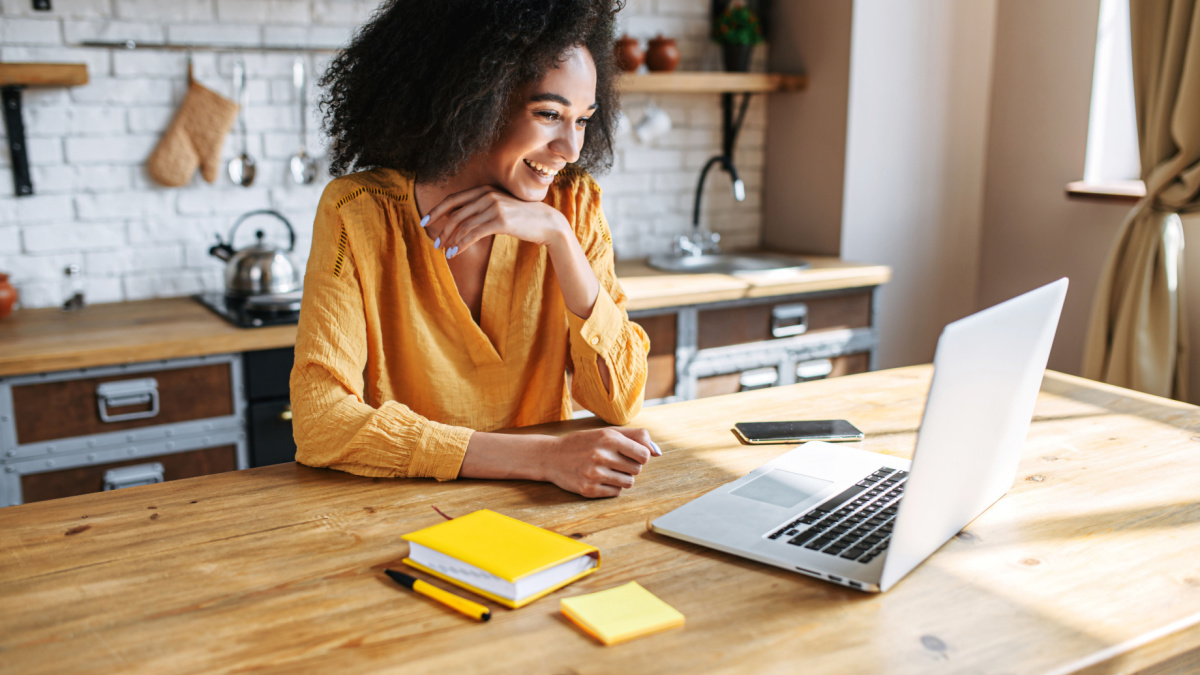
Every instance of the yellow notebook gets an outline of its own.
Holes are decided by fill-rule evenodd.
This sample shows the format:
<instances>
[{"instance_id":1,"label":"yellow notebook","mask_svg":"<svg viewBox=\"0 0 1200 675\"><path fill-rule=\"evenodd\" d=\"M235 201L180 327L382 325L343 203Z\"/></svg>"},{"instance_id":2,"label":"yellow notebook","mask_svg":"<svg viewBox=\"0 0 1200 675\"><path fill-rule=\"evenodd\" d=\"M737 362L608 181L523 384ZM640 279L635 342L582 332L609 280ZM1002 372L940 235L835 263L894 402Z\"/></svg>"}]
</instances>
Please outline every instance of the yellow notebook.
<instances>
[{"instance_id":1,"label":"yellow notebook","mask_svg":"<svg viewBox=\"0 0 1200 675\"><path fill-rule=\"evenodd\" d=\"M625 585L594 593L563 599L561 603L561 612L586 632L604 644L611 645L667 629L683 625L686 619L681 613L642 587L636 582L630 582Z\"/></svg>"},{"instance_id":2,"label":"yellow notebook","mask_svg":"<svg viewBox=\"0 0 1200 675\"><path fill-rule=\"evenodd\" d=\"M511 608L523 606L594 571L600 564L599 551L595 547L507 516L484 509L403 536L410 544L410 554L402 562Z\"/></svg>"}]
</instances>

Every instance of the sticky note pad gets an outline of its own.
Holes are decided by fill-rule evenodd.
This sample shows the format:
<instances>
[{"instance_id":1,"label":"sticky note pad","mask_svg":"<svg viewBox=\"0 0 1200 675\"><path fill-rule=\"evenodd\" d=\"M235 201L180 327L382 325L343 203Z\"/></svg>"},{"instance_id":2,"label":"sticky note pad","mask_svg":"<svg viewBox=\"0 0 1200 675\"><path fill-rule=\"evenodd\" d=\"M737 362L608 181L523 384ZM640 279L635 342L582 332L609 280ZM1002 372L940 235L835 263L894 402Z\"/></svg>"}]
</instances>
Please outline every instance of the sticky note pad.
<instances>
[{"instance_id":1,"label":"sticky note pad","mask_svg":"<svg viewBox=\"0 0 1200 675\"><path fill-rule=\"evenodd\" d=\"M685 620L683 615L635 582L630 582L625 585L598 592L561 600L561 611L569 619L590 635L606 645L611 645L656 632L683 625Z\"/></svg>"}]
</instances>

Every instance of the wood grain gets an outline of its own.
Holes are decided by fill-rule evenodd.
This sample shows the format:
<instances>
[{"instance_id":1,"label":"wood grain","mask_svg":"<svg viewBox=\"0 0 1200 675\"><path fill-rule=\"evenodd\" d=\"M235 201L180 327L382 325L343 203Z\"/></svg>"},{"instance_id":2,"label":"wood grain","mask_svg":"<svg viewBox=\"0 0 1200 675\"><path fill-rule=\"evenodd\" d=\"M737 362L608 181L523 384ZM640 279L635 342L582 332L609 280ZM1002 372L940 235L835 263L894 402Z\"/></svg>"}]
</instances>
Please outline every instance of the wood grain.
<instances>
[{"instance_id":1,"label":"wood grain","mask_svg":"<svg viewBox=\"0 0 1200 675\"><path fill-rule=\"evenodd\" d=\"M0 86L18 85L37 86L60 86L65 87L82 85L88 82L87 66L83 63L10 63L0 63Z\"/></svg>"},{"instance_id":2,"label":"wood grain","mask_svg":"<svg viewBox=\"0 0 1200 675\"><path fill-rule=\"evenodd\" d=\"M45 372L294 346L296 325L242 329L231 325L191 299L186 297L93 305L80 312L63 312L55 308L19 310L0 323L0 376Z\"/></svg>"},{"instance_id":3,"label":"wood grain","mask_svg":"<svg viewBox=\"0 0 1200 675\"><path fill-rule=\"evenodd\" d=\"M662 272L649 267L644 260L618 261L616 269L621 284L629 299L627 307L629 311L794 294L871 287L887 283L892 275L888 266L851 263L834 258L804 255L804 259L811 263L812 268L793 272L772 272L734 276L723 274L675 274Z\"/></svg>"},{"instance_id":4,"label":"wood grain","mask_svg":"<svg viewBox=\"0 0 1200 675\"><path fill-rule=\"evenodd\" d=\"M79 495L102 492L104 488L104 473L112 468L157 462L163 465L164 480L169 481L237 470L236 446L222 446L158 456L145 456L134 459L103 464L65 469L43 473L27 474L21 477L23 503L29 503Z\"/></svg>"},{"instance_id":5,"label":"wood grain","mask_svg":"<svg viewBox=\"0 0 1200 675\"><path fill-rule=\"evenodd\" d=\"M642 74L622 74L618 82L621 93L696 93L700 94L731 93L759 93L803 91L807 86L807 75L719 72L653 72Z\"/></svg>"},{"instance_id":6,"label":"wood grain","mask_svg":"<svg viewBox=\"0 0 1200 675\"><path fill-rule=\"evenodd\" d=\"M703 349L777 339L772 334L772 310L777 304L792 305L795 300L782 303L765 302L761 304L699 311L698 316L698 348ZM872 293L868 290L807 299L800 301L807 306L807 334L826 330L870 327Z\"/></svg>"},{"instance_id":7,"label":"wood grain","mask_svg":"<svg viewBox=\"0 0 1200 675\"><path fill-rule=\"evenodd\" d=\"M23 444L231 415L235 414L231 366L227 362L199 366L14 386L12 390L13 406L18 443ZM99 415L97 386L103 383L142 379L155 378L159 397L159 412L154 417L114 422L103 422ZM125 414L150 410L150 405L110 408L110 414Z\"/></svg>"},{"instance_id":8,"label":"wood grain","mask_svg":"<svg viewBox=\"0 0 1200 675\"><path fill-rule=\"evenodd\" d=\"M1010 673L1133 672L1159 662L1188 664L1184 655L1200 646L1200 485L1189 470L1200 452L1200 408L1053 373L1047 374L1015 484L1007 495L886 595L863 594L650 533L648 521L784 452L787 446L741 446L728 429L743 416L847 418L867 433L861 447L898 456L910 455L931 375L930 367L912 367L646 409L633 423L648 429L666 454L650 462L634 487L617 499L588 501L542 483L371 479L288 464L0 509L0 669L13 673L88 672L190 673L211 671L592 673ZM600 571L518 611L494 607L492 622L479 624L392 585L382 574L408 552L399 535L440 521L434 506L453 516L486 507L595 544L605 556ZM687 616L687 626L606 649L579 632L558 614L559 598L612 587L634 579ZM563 432L595 424L581 420L522 431Z\"/></svg>"}]
</instances>

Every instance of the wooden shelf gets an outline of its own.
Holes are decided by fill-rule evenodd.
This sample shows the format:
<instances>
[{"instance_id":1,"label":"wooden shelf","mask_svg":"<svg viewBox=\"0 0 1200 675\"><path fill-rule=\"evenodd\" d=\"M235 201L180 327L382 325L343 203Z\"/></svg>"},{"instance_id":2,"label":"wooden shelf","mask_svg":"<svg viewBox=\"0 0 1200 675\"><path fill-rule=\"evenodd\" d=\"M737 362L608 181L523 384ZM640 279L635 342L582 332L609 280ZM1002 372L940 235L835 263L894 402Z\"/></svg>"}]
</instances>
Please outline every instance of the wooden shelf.
<instances>
[{"instance_id":1,"label":"wooden shelf","mask_svg":"<svg viewBox=\"0 0 1200 675\"><path fill-rule=\"evenodd\" d=\"M0 63L0 86L77 86L88 83L87 64L61 63Z\"/></svg>"},{"instance_id":2,"label":"wooden shelf","mask_svg":"<svg viewBox=\"0 0 1200 675\"><path fill-rule=\"evenodd\" d=\"M807 85L807 75L714 72L681 72L634 74L623 74L618 83L621 93L764 93L786 91L803 91Z\"/></svg>"},{"instance_id":3,"label":"wooden shelf","mask_svg":"<svg viewBox=\"0 0 1200 675\"><path fill-rule=\"evenodd\" d=\"M1145 183L1139 180L1096 182L1075 181L1067 184L1066 191L1069 198L1077 198L1096 199L1119 202L1136 203L1146 195Z\"/></svg>"}]
</instances>

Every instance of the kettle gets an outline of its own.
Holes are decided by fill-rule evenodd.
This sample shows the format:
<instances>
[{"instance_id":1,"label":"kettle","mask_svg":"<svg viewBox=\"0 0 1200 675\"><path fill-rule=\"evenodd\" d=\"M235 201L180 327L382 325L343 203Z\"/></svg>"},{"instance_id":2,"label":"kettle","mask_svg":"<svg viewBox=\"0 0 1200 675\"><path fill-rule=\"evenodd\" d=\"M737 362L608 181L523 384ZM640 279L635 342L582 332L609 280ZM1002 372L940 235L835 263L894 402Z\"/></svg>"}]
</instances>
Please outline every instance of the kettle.
<instances>
[{"instance_id":1,"label":"kettle","mask_svg":"<svg viewBox=\"0 0 1200 675\"><path fill-rule=\"evenodd\" d=\"M209 249L210 254L226 262L225 279L225 293L227 297L240 298L266 294L288 293L301 289L301 283L298 271L288 255L295 247L295 231L286 218L276 211L265 209L248 212L239 217L231 228L228 244L217 235L217 244ZM232 247L236 230L247 219L261 215L269 215L279 219L288 228L290 243L286 251L269 246L263 241L264 231L256 230L256 244L235 251Z\"/></svg>"}]
</instances>

